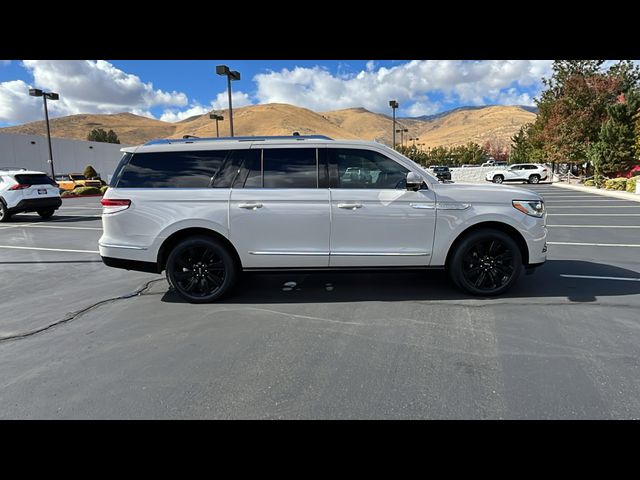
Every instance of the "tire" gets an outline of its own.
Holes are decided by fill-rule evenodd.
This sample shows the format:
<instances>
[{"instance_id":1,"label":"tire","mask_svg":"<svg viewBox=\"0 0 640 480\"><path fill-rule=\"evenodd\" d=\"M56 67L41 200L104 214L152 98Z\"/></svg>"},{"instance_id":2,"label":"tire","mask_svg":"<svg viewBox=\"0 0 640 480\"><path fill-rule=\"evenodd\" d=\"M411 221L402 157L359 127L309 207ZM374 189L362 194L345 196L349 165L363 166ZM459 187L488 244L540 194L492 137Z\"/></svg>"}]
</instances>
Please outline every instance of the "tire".
<instances>
[{"instance_id":1,"label":"tire","mask_svg":"<svg viewBox=\"0 0 640 480\"><path fill-rule=\"evenodd\" d=\"M540 176L535 174L529 177L528 183L531 184L538 184L540 180Z\"/></svg>"},{"instance_id":2,"label":"tire","mask_svg":"<svg viewBox=\"0 0 640 480\"><path fill-rule=\"evenodd\" d=\"M43 219L48 219L52 217L55 211L54 209L48 209L46 210L38 210L37 212L39 216Z\"/></svg>"},{"instance_id":3,"label":"tire","mask_svg":"<svg viewBox=\"0 0 640 480\"><path fill-rule=\"evenodd\" d=\"M490 229L481 229L469 234L461 240L455 248L447 268L450 277L456 286L465 292L478 296L497 296L507 291L518 279L522 271L522 255L516 242L508 235L502 231Z\"/></svg>"},{"instance_id":4,"label":"tire","mask_svg":"<svg viewBox=\"0 0 640 480\"><path fill-rule=\"evenodd\" d=\"M215 239L204 236L194 236L186 239L176 245L169 254L166 265L166 276L169 283L180 296L191 303L207 303L220 299L232 289L239 275L239 268L234 258L225 246Z\"/></svg>"},{"instance_id":5,"label":"tire","mask_svg":"<svg viewBox=\"0 0 640 480\"><path fill-rule=\"evenodd\" d=\"M498 184L502 184L504 180L504 177L501 175L495 175L493 178L492 182Z\"/></svg>"},{"instance_id":6,"label":"tire","mask_svg":"<svg viewBox=\"0 0 640 480\"><path fill-rule=\"evenodd\" d=\"M0 223L9 221L11 216L11 215L8 211L3 201L0 201Z\"/></svg>"}]
</instances>

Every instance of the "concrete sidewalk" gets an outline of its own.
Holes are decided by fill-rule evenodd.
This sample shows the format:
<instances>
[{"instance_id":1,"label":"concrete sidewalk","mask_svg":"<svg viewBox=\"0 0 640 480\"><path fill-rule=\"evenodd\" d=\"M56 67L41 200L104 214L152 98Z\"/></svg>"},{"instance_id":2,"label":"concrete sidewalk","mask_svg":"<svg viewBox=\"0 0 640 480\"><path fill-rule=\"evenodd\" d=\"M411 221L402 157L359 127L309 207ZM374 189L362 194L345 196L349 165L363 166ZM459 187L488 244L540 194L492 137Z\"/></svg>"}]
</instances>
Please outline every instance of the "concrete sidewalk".
<instances>
[{"instance_id":1,"label":"concrete sidewalk","mask_svg":"<svg viewBox=\"0 0 640 480\"><path fill-rule=\"evenodd\" d=\"M588 187L580 185L574 185L563 183L557 182L559 183L553 183L554 186L577 191L585 192L611 197L627 200L633 201L640 202L640 195L635 193L618 191L601 189L598 189L594 187Z\"/></svg>"}]
</instances>

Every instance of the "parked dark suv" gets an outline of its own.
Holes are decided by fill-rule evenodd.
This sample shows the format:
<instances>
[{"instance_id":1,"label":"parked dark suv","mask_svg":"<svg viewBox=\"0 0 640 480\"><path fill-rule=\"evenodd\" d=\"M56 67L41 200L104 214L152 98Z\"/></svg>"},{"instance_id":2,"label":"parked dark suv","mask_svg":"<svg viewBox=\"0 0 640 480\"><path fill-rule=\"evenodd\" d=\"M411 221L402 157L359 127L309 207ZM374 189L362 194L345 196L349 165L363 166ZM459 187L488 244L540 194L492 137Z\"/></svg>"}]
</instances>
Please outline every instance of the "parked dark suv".
<instances>
[{"instance_id":1,"label":"parked dark suv","mask_svg":"<svg viewBox=\"0 0 640 480\"><path fill-rule=\"evenodd\" d=\"M450 181L451 179L451 173L448 167L446 166L436 166L434 167L433 168L433 174L441 181Z\"/></svg>"}]
</instances>

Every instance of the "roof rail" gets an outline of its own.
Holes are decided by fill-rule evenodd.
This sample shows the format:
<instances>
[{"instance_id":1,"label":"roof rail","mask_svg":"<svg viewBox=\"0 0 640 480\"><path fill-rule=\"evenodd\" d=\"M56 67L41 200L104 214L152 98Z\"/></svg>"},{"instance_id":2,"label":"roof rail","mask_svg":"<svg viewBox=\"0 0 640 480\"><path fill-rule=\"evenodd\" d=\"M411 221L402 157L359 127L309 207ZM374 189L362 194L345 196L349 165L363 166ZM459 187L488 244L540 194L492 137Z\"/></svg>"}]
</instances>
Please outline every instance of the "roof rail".
<instances>
[{"instance_id":1,"label":"roof rail","mask_svg":"<svg viewBox=\"0 0 640 480\"><path fill-rule=\"evenodd\" d=\"M298 141L305 140L334 140L326 135L292 135L290 136L246 136L224 137L215 137L203 138L193 137L178 139L156 139L148 141L144 145L174 144L187 143L194 143L218 141L230 141L247 142L254 141L277 140L294 140Z\"/></svg>"},{"instance_id":2,"label":"roof rail","mask_svg":"<svg viewBox=\"0 0 640 480\"><path fill-rule=\"evenodd\" d=\"M1 166L0 166L0 170L3 171L26 171L29 170L23 167Z\"/></svg>"}]
</instances>

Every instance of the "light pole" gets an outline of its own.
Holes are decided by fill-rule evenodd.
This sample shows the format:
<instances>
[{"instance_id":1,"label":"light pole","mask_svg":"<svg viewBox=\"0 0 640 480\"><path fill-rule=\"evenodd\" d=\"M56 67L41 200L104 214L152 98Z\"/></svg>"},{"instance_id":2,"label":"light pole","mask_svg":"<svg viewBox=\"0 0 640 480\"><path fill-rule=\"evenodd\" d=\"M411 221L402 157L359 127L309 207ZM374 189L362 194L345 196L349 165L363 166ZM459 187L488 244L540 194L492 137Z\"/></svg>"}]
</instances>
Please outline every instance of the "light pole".
<instances>
[{"instance_id":1,"label":"light pole","mask_svg":"<svg viewBox=\"0 0 640 480\"><path fill-rule=\"evenodd\" d=\"M389 100L389 105L392 109L393 121L393 127L392 131L393 139L393 147L395 150L396 144L396 128L395 111L399 106L398 102L395 100L391 100L390 102Z\"/></svg>"},{"instance_id":2,"label":"light pole","mask_svg":"<svg viewBox=\"0 0 640 480\"><path fill-rule=\"evenodd\" d=\"M29 96L39 97L43 97L44 101L44 107L45 119L47 134L49 157L48 163L50 163L51 169L51 176L53 181L55 181L55 175L53 158L51 140L49 120L48 114L47 99L52 100L59 100L59 94L51 92L45 92L39 89L29 89Z\"/></svg>"},{"instance_id":3,"label":"light pole","mask_svg":"<svg viewBox=\"0 0 640 480\"><path fill-rule=\"evenodd\" d=\"M219 127L218 122L224 120L224 117L221 115L219 115L211 113L210 116L209 114L210 119L214 119L216 123L216 136L219 137Z\"/></svg>"},{"instance_id":4,"label":"light pole","mask_svg":"<svg viewBox=\"0 0 640 480\"><path fill-rule=\"evenodd\" d=\"M229 67L225 65L217 65L216 68L216 73L219 75L227 75L227 89L228 93L229 113L230 135L232 138L234 135L233 123L232 104L231 81L237 81L241 79L241 74L237 71L230 71Z\"/></svg>"},{"instance_id":5,"label":"light pole","mask_svg":"<svg viewBox=\"0 0 640 480\"><path fill-rule=\"evenodd\" d=\"M395 131L401 134L401 146L404 146L404 133L408 132L408 129L404 128L405 129L398 129Z\"/></svg>"}]
</instances>

